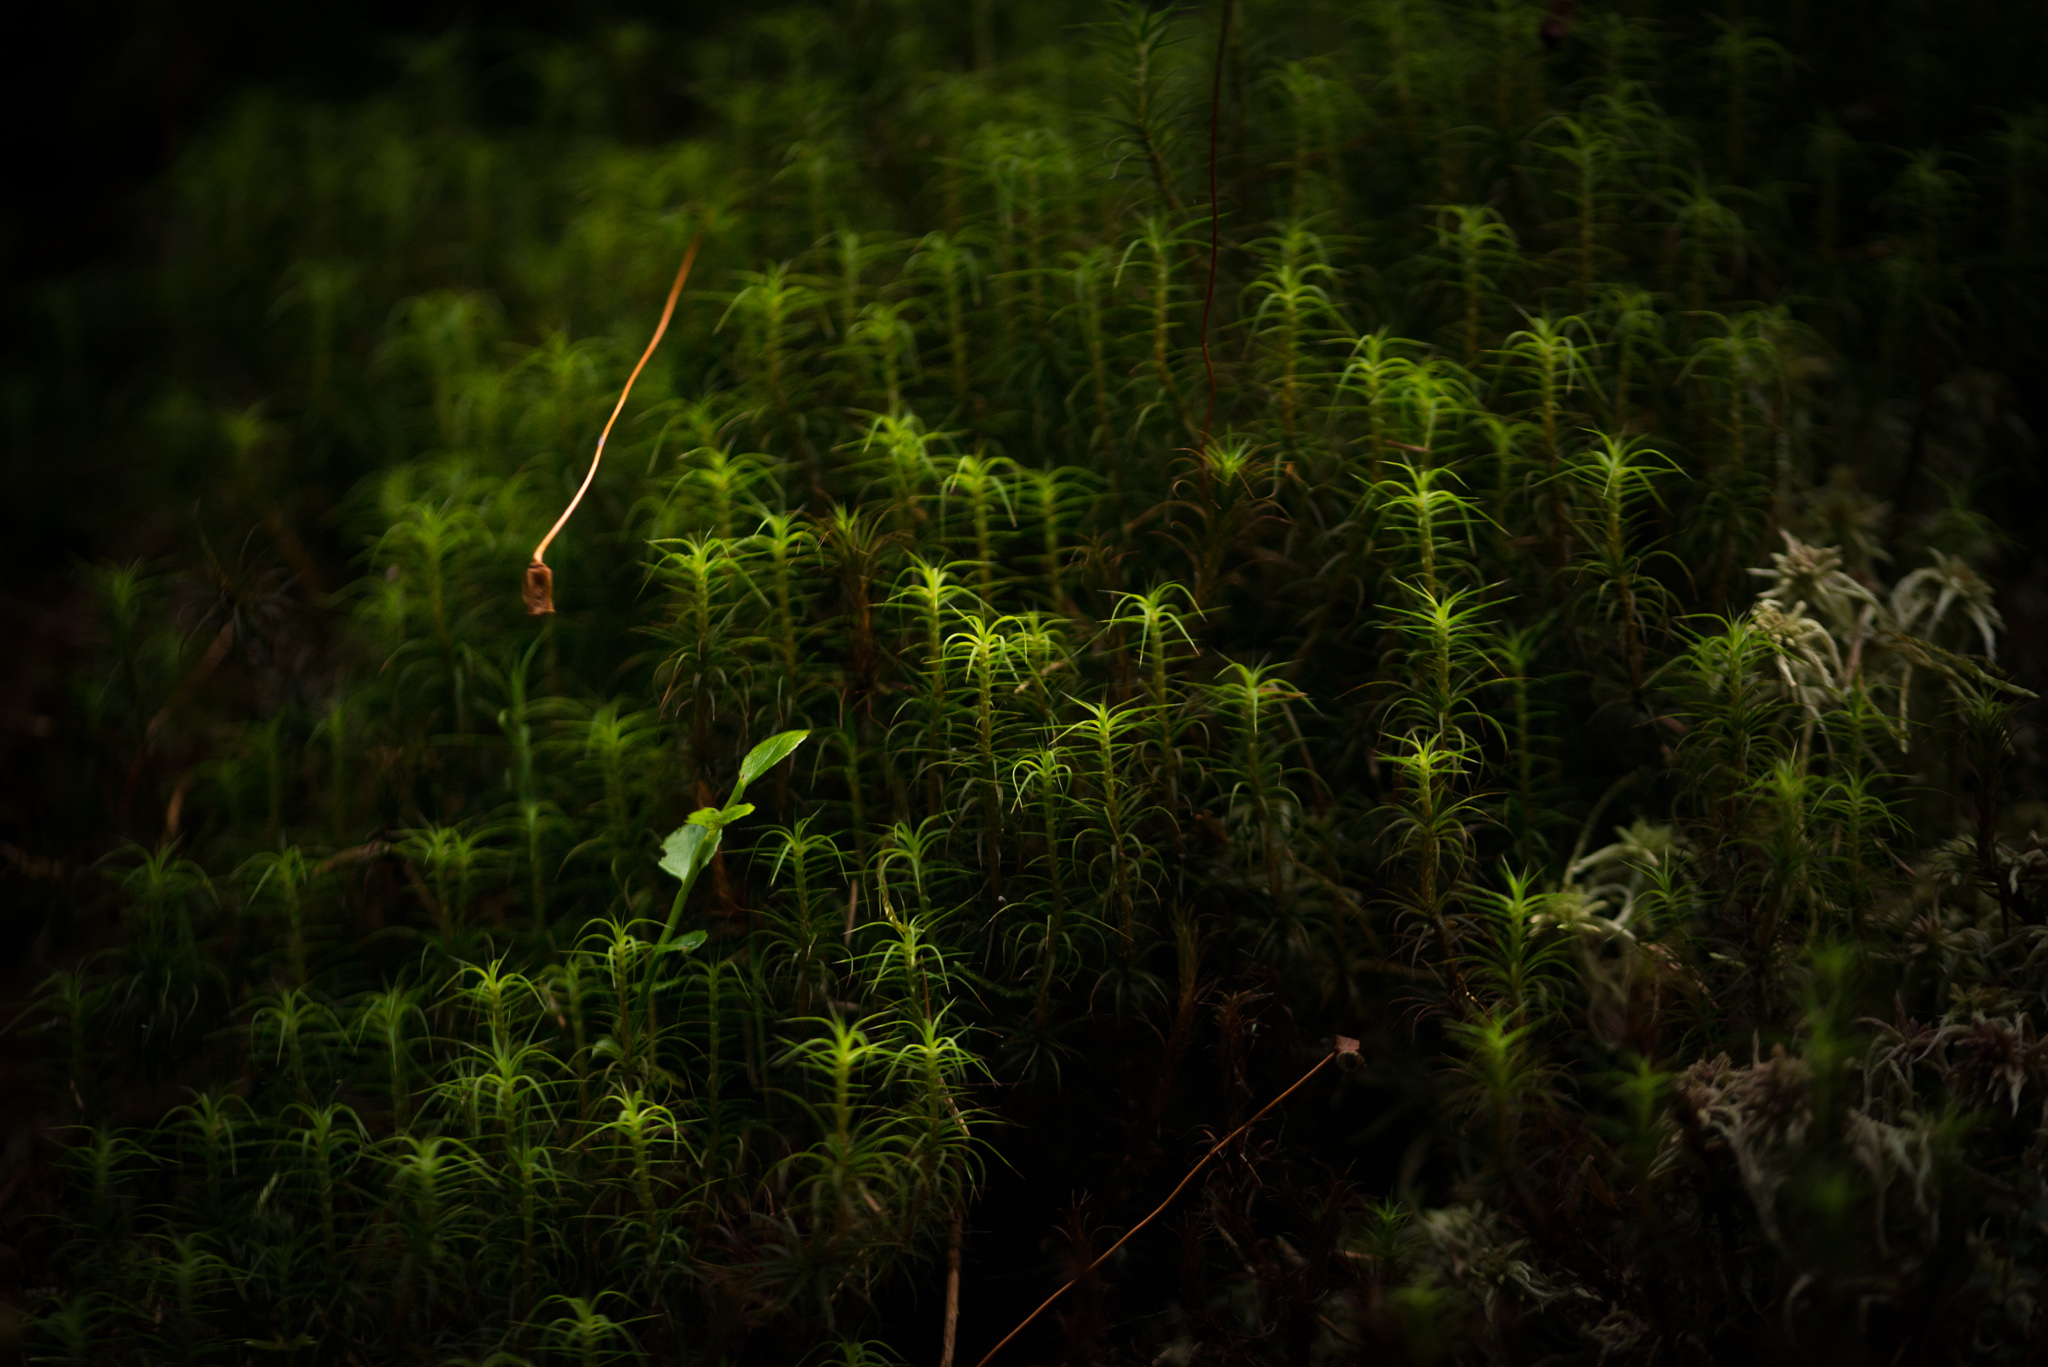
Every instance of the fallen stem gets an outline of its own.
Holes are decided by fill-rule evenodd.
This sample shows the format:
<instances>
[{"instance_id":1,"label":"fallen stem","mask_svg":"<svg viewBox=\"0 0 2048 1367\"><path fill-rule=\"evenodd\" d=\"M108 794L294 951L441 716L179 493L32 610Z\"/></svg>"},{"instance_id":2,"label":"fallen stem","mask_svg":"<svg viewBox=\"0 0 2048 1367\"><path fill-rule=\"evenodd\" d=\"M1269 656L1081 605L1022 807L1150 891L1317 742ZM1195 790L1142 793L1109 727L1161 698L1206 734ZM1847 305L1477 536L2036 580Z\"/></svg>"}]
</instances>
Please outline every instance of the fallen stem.
<instances>
[{"instance_id":1,"label":"fallen stem","mask_svg":"<svg viewBox=\"0 0 2048 1367\"><path fill-rule=\"evenodd\" d=\"M236 621L232 617L222 626L203 657L180 681L146 726L143 740L134 757L124 786L120 809L121 821L125 822L154 738L181 704L209 678L227 656L236 636Z\"/></svg>"},{"instance_id":2,"label":"fallen stem","mask_svg":"<svg viewBox=\"0 0 2048 1367\"><path fill-rule=\"evenodd\" d=\"M1313 1077L1332 1060L1342 1054L1357 1054L1358 1040L1338 1035L1333 1049L1314 1065L1293 1084L1270 1101L1248 1120L1210 1148L1160 1204L1078 1274L1065 1283L1034 1310L980 1360L976 1367L984 1367L1011 1341L1082 1278L1091 1273L1141 1230L1163 1212L1209 1161Z\"/></svg>"},{"instance_id":3,"label":"fallen stem","mask_svg":"<svg viewBox=\"0 0 2048 1367\"><path fill-rule=\"evenodd\" d=\"M592 463L580 487L556 522L535 548L525 574L523 595L529 615L544 615L554 612L552 597L552 572L544 562L544 552L577 508L594 480L607 439L626 403L635 382L664 336L701 243L701 232L690 242L668 295L658 324L650 341L626 382L620 396L597 441Z\"/></svg>"},{"instance_id":4,"label":"fallen stem","mask_svg":"<svg viewBox=\"0 0 2048 1367\"><path fill-rule=\"evenodd\" d=\"M942 1345L939 1367L953 1367L958 1323L963 1229L963 1214L956 1208L951 1214L950 1218Z\"/></svg>"}]
</instances>

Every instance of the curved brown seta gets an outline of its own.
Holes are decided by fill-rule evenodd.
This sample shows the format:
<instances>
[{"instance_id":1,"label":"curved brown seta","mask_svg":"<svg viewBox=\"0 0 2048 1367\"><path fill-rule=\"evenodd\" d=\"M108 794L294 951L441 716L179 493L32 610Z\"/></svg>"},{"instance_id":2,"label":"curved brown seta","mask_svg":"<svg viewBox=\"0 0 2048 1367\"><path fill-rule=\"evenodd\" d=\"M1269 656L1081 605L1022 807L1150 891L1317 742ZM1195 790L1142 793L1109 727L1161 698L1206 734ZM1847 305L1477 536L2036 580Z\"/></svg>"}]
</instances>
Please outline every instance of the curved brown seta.
<instances>
[{"instance_id":1,"label":"curved brown seta","mask_svg":"<svg viewBox=\"0 0 2048 1367\"><path fill-rule=\"evenodd\" d=\"M626 403L634 384L665 334L681 292L701 245L700 233L690 242L668 295L657 327L645 350L625 383L620 396L598 439L591 466L578 490L554 525L535 547L522 584L522 595L528 614L537 616L554 613L552 570L544 563L544 552L572 515L592 484L608 437Z\"/></svg>"}]
</instances>

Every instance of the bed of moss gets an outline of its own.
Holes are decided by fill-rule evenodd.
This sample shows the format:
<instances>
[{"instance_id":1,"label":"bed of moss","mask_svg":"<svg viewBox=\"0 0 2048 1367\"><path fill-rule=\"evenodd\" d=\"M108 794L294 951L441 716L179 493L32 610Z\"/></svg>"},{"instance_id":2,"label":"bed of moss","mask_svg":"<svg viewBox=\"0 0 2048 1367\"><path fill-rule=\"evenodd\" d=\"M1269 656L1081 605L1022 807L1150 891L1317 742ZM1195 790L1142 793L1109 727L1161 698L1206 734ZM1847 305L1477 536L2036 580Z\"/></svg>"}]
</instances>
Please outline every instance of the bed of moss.
<instances>
[{"instance_id":1,"label":"bed of moss","mask_svg":"<svg viewBox=\"0 0 2048 1367\"><path fill-rule=\"evenodd\" d=\"M1 1180L21 1351L47 1363L974 1363L1049 1293L1074 1282L999 1363L2013 1361L2046 1347L2048 868L2033 701L2041 661L2035 444L2048 126L2024 79L2042 25L2020 5L1739 14L1668 5L935 6L779 7L707 33L640 21L540 43L472 32L414 48L386 91L348 104L253 95L192 144L152 196L150 253L48 291L49 360L13 381L17 434L93 475L66 690L33 740L38 787L8 811L18 1126ZM580 507L548 551L557 612L528 615L520 576L570 498L690 244L698 258ZM1218 1138L1354 1039L1105 1260Z\"/></svg>"}]
</instances>

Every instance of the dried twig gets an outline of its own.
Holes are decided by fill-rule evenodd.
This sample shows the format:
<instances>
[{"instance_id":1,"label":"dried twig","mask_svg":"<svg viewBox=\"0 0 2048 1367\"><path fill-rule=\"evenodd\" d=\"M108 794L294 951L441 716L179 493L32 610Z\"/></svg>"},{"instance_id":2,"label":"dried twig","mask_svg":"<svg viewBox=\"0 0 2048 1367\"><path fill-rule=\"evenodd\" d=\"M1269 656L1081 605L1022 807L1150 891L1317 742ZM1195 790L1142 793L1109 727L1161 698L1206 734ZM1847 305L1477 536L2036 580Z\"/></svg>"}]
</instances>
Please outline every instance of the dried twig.
<instances>
[{"instance_id":1,"label":"dried twig","mask_svg":"<svg viewBox=\"0 0 2048 1367\"><path fill-rule=\"evenodd\" d=\"M1357 1053L1359 1045L1357 1040L1337 1035L1333 1049L1293 1084L1270 1101L1257 1113L1209 1149L1160 1204L1078 1274L1065 1283L1034 1310L980 1360L976 1367L985 1367L1003 1348L1083 1277L1091 1273L1168 1207L1180 1193L1213 1158L1308 1081L1337 1056Z\"/></svg>"},{"instance_id":2,"label":"dried twig","mask_svg":"<svg viewBox=\"0 0 2048 1367\"><path fill-rule=\"evenodd\" d=\"M120 806L121 819L124 825L140 780L153 741L177 708L212 675L226 657L236 638L236 623L232 616L222 626L200 661L181 679L148 723L127 775Z\"/></svg>"},{"instance_id":3,"label":"dried twig","mask_svg":"<svg viewBox=\"0 0 2048 1367\"><path fill-rule=\"evenodd\" d=\"M591 466L578 490L554 525L535 548L525 574L522 593L528 613L532 615L551 614L554 610L552 595L552 571L544 562L544 552L578 506L594 479L608 436L625 405L635 382L664 335L701 243L701 233L689 244L669 293L657 327L643 354L626 381L619 398L598 439Z\"/></svg>"},{"instance_id":4,"label":"dried twig","mask_svg":"<svg viewBox=\"0 0 2048 1367\"><path fill-rule=\"evenodd\" d=\"M950 1215L947 1272L944 1313L942 1348L939 1367L953 1367L958 1323L963 1225L963 1216L957 1207Z\"/></svg>"}]
</instances>

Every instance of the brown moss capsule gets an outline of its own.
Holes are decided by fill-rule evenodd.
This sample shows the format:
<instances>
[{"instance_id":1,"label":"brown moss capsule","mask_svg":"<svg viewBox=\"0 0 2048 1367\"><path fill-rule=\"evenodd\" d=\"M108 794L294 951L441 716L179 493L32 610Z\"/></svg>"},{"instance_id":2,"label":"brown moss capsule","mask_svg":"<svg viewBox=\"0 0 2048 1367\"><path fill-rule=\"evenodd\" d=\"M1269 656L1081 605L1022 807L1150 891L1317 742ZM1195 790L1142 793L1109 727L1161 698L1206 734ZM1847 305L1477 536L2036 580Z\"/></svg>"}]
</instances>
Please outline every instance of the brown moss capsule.
<instances>
[{"instance_id":1,"label":"brown moss capsule","mask_svg":"<svg viewBox=\"0 0 2048 1367\"><path fill-rule=\"evenodd\" d=\"M551 568L536 558L526 568L522 590L527 613L535 616L551 614L555 611L552 596L552 573Z\"/></svg>"}]
</instances>

